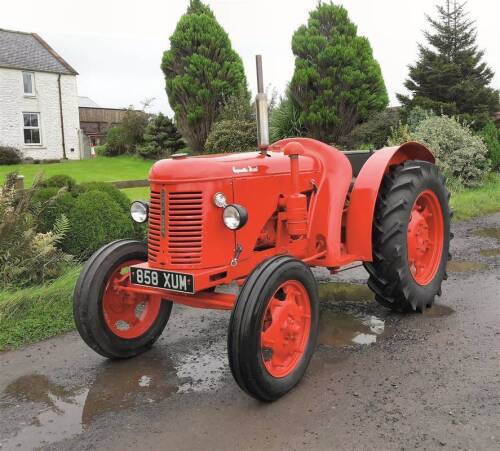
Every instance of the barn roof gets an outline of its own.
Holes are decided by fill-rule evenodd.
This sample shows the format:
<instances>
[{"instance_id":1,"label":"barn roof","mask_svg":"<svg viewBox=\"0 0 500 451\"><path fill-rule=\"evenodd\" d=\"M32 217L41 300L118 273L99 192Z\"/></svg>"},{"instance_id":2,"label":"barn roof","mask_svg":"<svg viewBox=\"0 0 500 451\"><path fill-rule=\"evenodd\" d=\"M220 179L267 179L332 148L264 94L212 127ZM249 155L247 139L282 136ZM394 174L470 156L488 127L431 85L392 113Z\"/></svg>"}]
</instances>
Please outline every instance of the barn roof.
<instances>
[{"instance_id":1,"label":"barn roof","mask_svg":"<svg viewBox=\"0 0 500 451\"><path fill-rule=\"evenodd\" d=\"M0 29L0 67L16 69L20 69L74 75L79 74L71 66L36 33L30 33Z\"/></svg>"}]
</instances>

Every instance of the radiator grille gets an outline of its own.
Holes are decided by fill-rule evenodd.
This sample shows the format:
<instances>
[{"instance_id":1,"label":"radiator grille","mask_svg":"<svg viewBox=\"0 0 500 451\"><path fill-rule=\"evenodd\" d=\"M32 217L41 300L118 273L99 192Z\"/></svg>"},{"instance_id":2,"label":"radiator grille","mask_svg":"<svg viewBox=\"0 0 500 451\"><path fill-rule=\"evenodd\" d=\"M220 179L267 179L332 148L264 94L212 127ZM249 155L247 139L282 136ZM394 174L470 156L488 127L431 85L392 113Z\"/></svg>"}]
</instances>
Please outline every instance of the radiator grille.
<instances>
[{"instance_id":1,"label":"radiator grille","mask_svg":"<svg viewBox=\"0 0 500 451\"><path fill-rule=\"evenodd\" d=\"M151 191L149 209L148 245L148 259L155 262L157 261L160 248L161 228L161 195L159 191Z\"/></svg>"},{"instance_id":2,"label":"radiator grille","mask_svg":"<svg viewBox=\"0 0 500 451\"><path fill-rule=\"evenodd\" d=\"M202 192L198 191L190 192L168 192L167 209L168 252L171 264L197 264L201 262L202 249L203 209L203 201Z\"/></svg>"}]
</instances>

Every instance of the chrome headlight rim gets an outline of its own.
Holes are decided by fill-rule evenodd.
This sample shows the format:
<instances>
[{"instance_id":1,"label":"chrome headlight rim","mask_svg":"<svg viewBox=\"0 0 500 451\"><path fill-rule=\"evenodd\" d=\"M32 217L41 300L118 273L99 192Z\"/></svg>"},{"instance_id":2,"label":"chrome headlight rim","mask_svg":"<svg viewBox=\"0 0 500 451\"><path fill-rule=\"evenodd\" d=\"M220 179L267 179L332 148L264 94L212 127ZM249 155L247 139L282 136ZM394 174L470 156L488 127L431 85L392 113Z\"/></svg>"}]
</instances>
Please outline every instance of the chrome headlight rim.
<instances>
[{"instance_id":1,"label":"chrome headlight rim","mask_svg":"<svg viewBox=\"0 0 500 451\"><path fill-rule=\"evenodd\" d=\"M130 214L133 221L140 224L144 224L148 220L149 214L149 203L147 202L138 200L131 203L130 208Z\"/></svg>"},{"instance_id":2,"label":"chrome headlight rim","mask_svg":"<svg viewBox=\"0 0 500 451\"><path fill-rule=\"evenodd\" d=\"M248 219L248 215L247 211L243 206L236 204L231 204L224 207L223 217L223 221L227 228L231 230L237 230L241 228L246 224Z\"/></svg>"}]
</instances>

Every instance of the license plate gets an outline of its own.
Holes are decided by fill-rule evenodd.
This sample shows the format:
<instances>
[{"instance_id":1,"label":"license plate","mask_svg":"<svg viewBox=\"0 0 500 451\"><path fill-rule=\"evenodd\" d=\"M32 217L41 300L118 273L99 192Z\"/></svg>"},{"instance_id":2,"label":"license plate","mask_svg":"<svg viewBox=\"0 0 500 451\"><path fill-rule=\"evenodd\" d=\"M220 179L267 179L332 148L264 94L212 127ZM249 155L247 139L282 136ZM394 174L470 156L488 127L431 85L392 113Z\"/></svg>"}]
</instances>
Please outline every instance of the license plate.
<instances>
[{"instance_id":1,"label":"license plate","mask_svg":"<svg viewBox=\"0 0 500 451\"><path fill-rule=\"evenodd\" d=\"M132 267L130 273L130 278L132 284L161 288L178 292L194 294L194 280L191 274L180 273L168 271L143 268Z\"/></svg>"}]
</instances>

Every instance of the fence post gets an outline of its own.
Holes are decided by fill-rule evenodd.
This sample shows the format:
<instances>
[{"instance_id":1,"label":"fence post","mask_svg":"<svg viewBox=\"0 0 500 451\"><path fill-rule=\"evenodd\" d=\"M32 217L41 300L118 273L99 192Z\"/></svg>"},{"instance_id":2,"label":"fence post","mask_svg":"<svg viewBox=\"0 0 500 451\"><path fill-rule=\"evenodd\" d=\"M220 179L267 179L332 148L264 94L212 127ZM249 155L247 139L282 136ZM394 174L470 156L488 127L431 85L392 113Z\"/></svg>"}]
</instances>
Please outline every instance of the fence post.
<instances>
[{"instance_id":1,"label":"fence post","mask_svg":"<svg viewBox=\"0 0 500 451\"><path fill-rule=\"evenodd\" d=\"M24 190L24 176L19 174L16 176L15 183L15 187L16 191L19 191Z\"/></svg>"}]
</instances>

